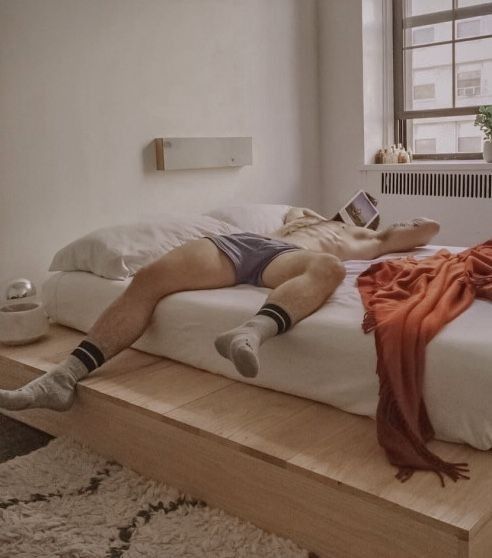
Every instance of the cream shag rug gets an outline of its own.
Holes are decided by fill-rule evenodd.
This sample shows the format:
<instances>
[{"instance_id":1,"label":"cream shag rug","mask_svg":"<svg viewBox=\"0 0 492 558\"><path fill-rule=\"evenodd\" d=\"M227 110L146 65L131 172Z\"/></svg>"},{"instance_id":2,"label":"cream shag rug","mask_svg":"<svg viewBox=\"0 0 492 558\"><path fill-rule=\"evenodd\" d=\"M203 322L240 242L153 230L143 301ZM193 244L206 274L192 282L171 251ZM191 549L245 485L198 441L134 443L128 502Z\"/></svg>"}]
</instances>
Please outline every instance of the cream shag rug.
<instances>
[{"instance_id":1,"label":"cream shag rug","mask_svg":"<svg viewBox=\"0 0 492 558\"><path fill-rule=\"evenodd\" d=\"M0 558L212 558L306 558L313 555L299 548L292 542L267 533L250 524L180 493L175 489L148 479L114 462L107 460L68 438L57 438L45 447L25 456L19 457L0 465Z\"/></svg>"}]
</instances>

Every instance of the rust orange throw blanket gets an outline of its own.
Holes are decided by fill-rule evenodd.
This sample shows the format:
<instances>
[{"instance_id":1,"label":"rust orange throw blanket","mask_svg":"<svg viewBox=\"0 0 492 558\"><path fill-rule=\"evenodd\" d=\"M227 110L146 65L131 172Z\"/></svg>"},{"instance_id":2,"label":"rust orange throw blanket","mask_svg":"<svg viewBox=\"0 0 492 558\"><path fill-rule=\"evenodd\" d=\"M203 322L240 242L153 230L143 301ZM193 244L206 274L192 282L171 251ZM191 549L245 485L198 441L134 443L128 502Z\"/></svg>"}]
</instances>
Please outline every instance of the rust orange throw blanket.
<instances>
[{"instance_id":1,"label":"rust orange throw blanket","mask_svg":"<svg viewBox=\"0 0 492 558\"><path fill-rule=\"evenodd\" d=\"M455 481L459 478L467 478L464 473L468 472L467 464L445 462L427 448L426 443L435 435L429 420L423 398L423 382L426 346L444 326L468 308L476 296L492 299L492 239L485 243L454 255L443 249L432 256L419 260L410 257L382 262L373 265L358 277L358 286L366 312L363 324L365 333L374 330L377 356L377 371L380 387L376 420L379 443L383 446L390 462L399 468L397 478L405 482L417 469L432 470L438 474L444 486L444 474Z\"/></svg>"}]
</instances>

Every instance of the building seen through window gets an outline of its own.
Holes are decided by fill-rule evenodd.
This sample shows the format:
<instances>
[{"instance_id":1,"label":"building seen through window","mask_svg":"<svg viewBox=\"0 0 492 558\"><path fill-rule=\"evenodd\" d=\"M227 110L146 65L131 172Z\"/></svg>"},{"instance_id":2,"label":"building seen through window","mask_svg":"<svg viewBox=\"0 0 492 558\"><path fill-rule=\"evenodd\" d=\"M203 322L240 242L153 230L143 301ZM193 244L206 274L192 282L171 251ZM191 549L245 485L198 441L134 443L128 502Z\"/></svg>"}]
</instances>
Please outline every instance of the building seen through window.
<instances>
[{"instance_id":1,"label":"building seen through window","mask_svg":"<svg viewBox=\"0 0 492 558\"><path fill-rule=\"evenodd\" d=\"M482 152L482 132L473 125L478 106L492 104L492 3L474 0L393 0L396 10L395 31L397 35L395 56L400 58L395 65L395 116L400 123L397 127L401 134L399 138L418 155L478 153Z\"/></svg>"}]
</instances>

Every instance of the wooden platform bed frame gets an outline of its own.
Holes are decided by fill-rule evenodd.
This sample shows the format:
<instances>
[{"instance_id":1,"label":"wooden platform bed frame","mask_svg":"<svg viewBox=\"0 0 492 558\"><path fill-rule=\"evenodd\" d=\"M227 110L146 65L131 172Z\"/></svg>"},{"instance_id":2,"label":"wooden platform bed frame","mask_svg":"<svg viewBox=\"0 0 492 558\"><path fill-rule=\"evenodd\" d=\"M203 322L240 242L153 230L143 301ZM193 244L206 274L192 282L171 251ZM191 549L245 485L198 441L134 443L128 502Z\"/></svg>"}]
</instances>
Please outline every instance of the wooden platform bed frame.
<instances>
[{"instance_id":1,"label":"wooden platform bed frame","mask_svg":"<svg viewBox=\"0 0 492 558\"><path fill-rule=\"evenodd\" d=\"M70 435L103 455L110 457L142 474L167 483L272 532L288 537L323 558L490 558L492 554L492 454L456 444L433 442L430 446L446 459L470 462L472 479L443 487L432 473L417 473L407 484L400 484L377 442L375 423L372 419L349 414L320 403L237 382L166 359L129 349L79 384L77 401L68 413L35 410L6 414L55 436ZM13 390L65 358L84 335L64 327L52 326L48 338L24 347L0 346L0 387Z\"/></svg>"}]
</instances>

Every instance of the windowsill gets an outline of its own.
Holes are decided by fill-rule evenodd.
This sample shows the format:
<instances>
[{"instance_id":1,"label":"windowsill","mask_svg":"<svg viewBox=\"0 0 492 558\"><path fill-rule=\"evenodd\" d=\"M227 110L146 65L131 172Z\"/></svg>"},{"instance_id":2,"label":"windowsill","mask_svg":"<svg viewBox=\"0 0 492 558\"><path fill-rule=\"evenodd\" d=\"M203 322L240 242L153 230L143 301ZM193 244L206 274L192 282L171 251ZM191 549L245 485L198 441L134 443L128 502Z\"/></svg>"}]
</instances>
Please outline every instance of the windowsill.
<instances>
[{"instance_id":1,"label":"windowsill","mask_svg":"<svg viewBox=\"0 0 492 558\"><path fill-rule=\"evenodd\" d=\"M488 163L483 160L438 160L434 161L422 160L418 160L410 163L390 164L366 164L361 166L359 170L364 171L393 171L397 170L401 171L438 170L463 170L486 171L492 171L492 163Z\"/></svg>"}]
</instances>

